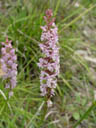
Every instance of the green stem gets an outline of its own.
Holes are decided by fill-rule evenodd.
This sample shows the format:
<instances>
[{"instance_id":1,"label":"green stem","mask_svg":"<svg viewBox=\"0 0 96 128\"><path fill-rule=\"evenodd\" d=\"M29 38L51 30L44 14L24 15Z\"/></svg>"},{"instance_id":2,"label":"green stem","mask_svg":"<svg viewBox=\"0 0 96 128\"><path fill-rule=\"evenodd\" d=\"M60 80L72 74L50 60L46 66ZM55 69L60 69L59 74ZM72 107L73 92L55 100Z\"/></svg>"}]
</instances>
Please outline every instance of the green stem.
<instances>
[{"instance_id":1,"label":"green stem","mask_svg":"<svg viewBox=\"0 0 96 128\"><path fill-rule=\"evenodd\" d=\"M83 115L79 121L72 127L75 128L87 117L94 108L95 106L96 108L96 101L92 103L92 104L88 109Z\"/></svg>"}]
</instances>

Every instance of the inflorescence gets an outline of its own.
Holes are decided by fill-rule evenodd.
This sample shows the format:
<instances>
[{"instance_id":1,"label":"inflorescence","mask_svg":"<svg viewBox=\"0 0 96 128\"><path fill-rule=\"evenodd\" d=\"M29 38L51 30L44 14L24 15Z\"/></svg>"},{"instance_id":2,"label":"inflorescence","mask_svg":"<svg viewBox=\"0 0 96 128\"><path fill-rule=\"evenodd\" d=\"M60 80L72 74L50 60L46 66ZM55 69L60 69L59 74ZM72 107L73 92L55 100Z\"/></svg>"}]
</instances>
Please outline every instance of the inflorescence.
<instances>
[{"instance_id":1,"label":"inflorescence","mask_svg":"<svg viewBox=\"0 0 96 128\"><path fill-rule=\"evenodd\" d=\"M52 104L51 98L54 94L55 89L57 85L57 77L59 73L59 67L60 69L59 60L60 62L59 58L59 54L58 37L58 32L57 34L58 29L55 24L54 21L56 20L53 18L53 14L51 9L48 9L46 12L46 16L44 16L44 19L46 23L46 25L41 27L42 31L43 31L41 37L41 41L44 42L39 45L42 52L44 56L45 57L40 58L39 61L38 65L41 69L40 80L41 87L40 85L41 94L42 96L46 96L47 100L47 104L49 108Z\"/></svg>"},{"instance_id":2,"label":"inflorescence","mask_svg":"<svg viewBox=\"0 0 96 128\"><path fill-rule=\"evenodd\" d=\"M13 94L13 93L12 89L15 88L17 82L16 78L17 74L17 65L16 60L17 62L17 57L15 53L15 49L13 48L11 43L13 42L11 41L9 41L7 37L6 39L6 42L2 42L2 46L3 46L1 49L1 57L0 61L1 63L1 67L3 71L4 73L5 71L5 75L3 76L3 80L5 80L6 81L5 88L9 88L10 92L9 90L9 99Z\"/></svg>"}]
</instances>

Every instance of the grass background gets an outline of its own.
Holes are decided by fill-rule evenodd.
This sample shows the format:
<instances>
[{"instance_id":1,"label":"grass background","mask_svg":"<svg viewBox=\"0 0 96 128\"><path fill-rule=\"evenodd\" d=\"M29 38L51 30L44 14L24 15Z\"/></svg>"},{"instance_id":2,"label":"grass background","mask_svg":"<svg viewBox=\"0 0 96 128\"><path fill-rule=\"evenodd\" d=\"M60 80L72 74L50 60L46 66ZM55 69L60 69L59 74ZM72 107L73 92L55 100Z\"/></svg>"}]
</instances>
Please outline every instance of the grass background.
<instances>
[{"instance_id":1,"label":"grass background","mask_svg":"<svg viewBox=\"0 0 96 128\"><path fill-rule=\"evenodd\" d=\"M4 83L2 83L2 79L0 77L0 128L96 128L96 105L94 96L96 92L96 0L0 0L0 42L5 41L6 34L13 42L13 47L15 47L18 58L18 74L17 78L18 82L17 86L14 90L14 95L11 99L7 99L8 91L4 87ZM56 19L56 23L58 27L59 40L60 48L60 64L61 68L60 74L58 80L58 84L55 97L53 99L53 107L49 109L46 109L46 105L43 98L40 95L40 88L39 77L40 71L37 65L38 60L41 56L41 53L39 47L41 31L40 26L45 24L43 18L46 9L52 8ZM0 46L1 49L1 43Z\"/></svg>"}]
</instances>

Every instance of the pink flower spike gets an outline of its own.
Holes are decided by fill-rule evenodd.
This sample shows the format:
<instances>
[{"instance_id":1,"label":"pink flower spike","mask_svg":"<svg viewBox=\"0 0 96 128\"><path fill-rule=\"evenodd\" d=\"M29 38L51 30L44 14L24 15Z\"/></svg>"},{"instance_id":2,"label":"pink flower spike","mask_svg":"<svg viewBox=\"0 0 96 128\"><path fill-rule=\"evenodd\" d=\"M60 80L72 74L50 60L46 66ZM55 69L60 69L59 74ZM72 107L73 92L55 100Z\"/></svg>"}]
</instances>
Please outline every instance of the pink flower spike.
<instances>
[{"instance_id":1,"label":"pink flower spike","mask_svg":"<svg viewBox=\"0 0 96 128\"><path fill-rule=\"evenodd\" d=\"M52 9L48 9L47 11L46 9L46 16L50 17L54 16L53 15Z\"/></svg>"},{"instance_id":2,"label":"pink flower spike","mask_svg":"<svg viewBox=\"0 0 96 128\"><path fill-rule=\"evenodd\" d=\"M44 31L46 31L46 27L42 26L40 28Z\"/></svg>"},{"instance_id":3,"label":"pink flower spike","mask_svg":"<svg viewBox=\"0 0 96 128\"><path fill-rule=\"evenodd\" d=\"M47 103L48 107L51 107L52 105L51 97L54 96L55 89L57 85L57 77L59 74L60 65L59 62L60 62L59 58L59 54L58 37L58 32L57 32L58 30L56 26L54 20L55 22L55 18L52 18L53 14L51 9L48 9L46 12L46 16L44 16L44 20L46 21L46 25L41 27L42 31L43 31L41 37L41 41L43 42L39 44L40 50L41 48L42 54L45 56L39 59L39 63L38 64L39 68L41 68L40 81L40 85L41 95L46 97L47 99Z\"/></svg>"},{"instance_id":4,"label":"pink flower spike","mask_svg":"<svg viewBox=\"0 0 96 128\"><path fill-rule=\"evenodd\" d=\"M17 74L17 66L16 62L17 60L17 56L15 54L15 49L13 48L11 42L13 41L9 41L7 36L6 38L6 42L1 44L4 46L1 48L1 57L0 61L1 63L1 67L5 74L4 73L3 80L6 80L6 83L5 88L9 88L10 90L9 95L9 99L13 94L13 93L12 89L16 86L17 82L16 78Z\"/></svg>"},{"instance_id":5,"label":"pink flower spike","mask_svg":"<svg viewBox=\"0 0 96 128\"><path fill-rule=\"evenodd\" d=\"M6 43L9 43L8 37L6 37Z\"/></svg>"}]
</instances>

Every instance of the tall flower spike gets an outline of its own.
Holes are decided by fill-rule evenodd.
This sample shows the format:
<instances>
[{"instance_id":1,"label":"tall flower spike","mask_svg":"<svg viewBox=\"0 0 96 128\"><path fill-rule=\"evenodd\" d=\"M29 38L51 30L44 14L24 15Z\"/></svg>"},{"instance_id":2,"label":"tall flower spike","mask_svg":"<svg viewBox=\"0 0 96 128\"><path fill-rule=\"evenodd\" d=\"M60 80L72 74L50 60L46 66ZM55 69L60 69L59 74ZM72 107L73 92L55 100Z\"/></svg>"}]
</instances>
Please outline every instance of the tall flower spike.
<instances>
[{"instance_id":1,"label":"tall flower spike","mask_svg":"<svg viewBox=\"0 0 96 128\"><path fill-rule=\"evenodd\" d=\"M42 32L43 30L41 37L41 41L44 42L39 45L43 54L44 54L44 57L39 59L39 61L38 65L41 69L40 80L40 85L41 83L40 87L41 93L42 96L46 96L47 100L47 103L48 107L52 106L52 103L51 98L54 94L55 89L57 84L57 77L59 73L59 67L60 69L59 60L59 54L58 37L58 32L57 34L58 29L55 24L54 22L55 20L53 17L52 19L53 15L51 8L50 10L49 8L46 12L46 16L44 16L44 21L45 19L46 24L45 26L41 26Z\"/></svg>"},{"instance_id":2,"label":"tall flower spike","mask_svg":"<svg viewBox=\"0 0 96 128\"><path fill-rule=\"evenodd\" d=\"M1 49L1 60L0 58L1 67L4 73L5 73L3 77L3 80L6 80L6 83L5 88L9 88L10 92L9 90L9 99L13 94L13 93L12 89L15 88L17 81L16 82L17 70L17 66L16 62L17 60L17 56L15 54L15 49L13 48L11 42L13 41L9 41L7 37L6 40L5 44L3 41L2 45L3 47Z\"/></svg>"}]
</instances>

